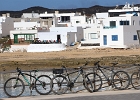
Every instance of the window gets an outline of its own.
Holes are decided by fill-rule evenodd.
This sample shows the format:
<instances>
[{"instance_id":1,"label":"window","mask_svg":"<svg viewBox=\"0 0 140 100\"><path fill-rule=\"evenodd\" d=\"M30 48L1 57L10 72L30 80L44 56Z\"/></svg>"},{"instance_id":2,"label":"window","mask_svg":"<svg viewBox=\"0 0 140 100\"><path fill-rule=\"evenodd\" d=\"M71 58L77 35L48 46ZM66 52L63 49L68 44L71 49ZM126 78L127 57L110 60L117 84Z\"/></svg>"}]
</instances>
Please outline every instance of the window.
<instances>
[{"instance_id":1,"label":"window","mask_svg":"<svg viewBox=\"0 0 140 100\"><path fill-rule=\"evenodd\" d=\"M110 27L116 27L116 21L110 21Z\"/></svg>"},{"instance_id":2,"label":"window","mask_svg":"<svg viewBox=\"0 0 140 100\"><path fill-rule=\"evenodd\" d=\"M80 23L80 21L76 21L76 23Z\"/></svg>"},{"instance_id":3,"label":"window","mask_svg":"<svg viewBox=\"0 0 140 100\"><path fill-rule=\"evenodd\" d=\"M97 33L89 33L90 35L90 39L97 39L98 37Z\"/></svg>"},{"instance_id":4,"label":"window","mask_svg":"<svg viewBox=\"0 0 140 100\"><path fill-rule=\"evenodd\" d=\"M120 21L120 25L129 25L129 21Z\"/></svg>"},{"instance_id":5,"label":"window","mask_svg":"<svg viewBox=\"0 0 140 100\"><path fill-rule=\"evenodd\" d=\"M135 21L133 19L133 25L135 25Z\"/></svg>"},{"instance_id":6,"label":"window","mask_svg":"<svg viewBox=\"0 0 140 100\"><path fill-rule=\"evenodd\" d=\"M118 41L118 35L112 35L112 41Z\"/></svg>"},{"instance_id":7,"label":"window","mask_svg":"<svg viewBox=\"0 0 140 100\"><path fill-rule=\"evenodd\" d=\"M137 35L133 35L133 40L137 40Z\"/></svg>"}]
</instances>

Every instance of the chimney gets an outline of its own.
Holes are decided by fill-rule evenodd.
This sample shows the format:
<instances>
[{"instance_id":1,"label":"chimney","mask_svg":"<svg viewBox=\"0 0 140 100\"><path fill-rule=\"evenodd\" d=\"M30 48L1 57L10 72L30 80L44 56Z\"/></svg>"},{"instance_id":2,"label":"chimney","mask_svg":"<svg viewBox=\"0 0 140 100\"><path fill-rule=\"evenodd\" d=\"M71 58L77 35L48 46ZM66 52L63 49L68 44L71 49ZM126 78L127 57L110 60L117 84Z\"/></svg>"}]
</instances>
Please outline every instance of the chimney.
<instances>
[{"instance_id":1,"label":"chimney","mask_svg":"<svg viewBox=\"0 0 140 100\"><path fill-rule=\"evenodd\" d=\"M55 11L55 14L59 14L59 11Z\"/></svg>"},{"instance_id":2,"label":"chimney","mask_svg":"<svg viewBox=\"0 0 140 100\"><path fill-rule=\"evenodd\" d=\"M9 17L10 17L10 13L6 13L6 16Z\"/></svg>"}]
</instances>

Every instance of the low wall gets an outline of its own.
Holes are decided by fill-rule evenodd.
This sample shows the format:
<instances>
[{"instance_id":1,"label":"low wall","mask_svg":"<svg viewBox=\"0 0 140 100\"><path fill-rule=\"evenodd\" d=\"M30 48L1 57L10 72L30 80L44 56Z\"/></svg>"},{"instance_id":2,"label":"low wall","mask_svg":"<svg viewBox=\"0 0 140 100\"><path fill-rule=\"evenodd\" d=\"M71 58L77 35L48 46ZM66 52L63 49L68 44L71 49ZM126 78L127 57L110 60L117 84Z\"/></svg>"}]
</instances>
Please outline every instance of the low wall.
<instances>
[{"instance_id":1,"label":"low wall","mask_svg":"<svg viewBox=\"0 0 140 100\"><path fill-rule=\"evenodd\" d=\"M63 44L30 44L27 49L27 52L44 52L57 51L61 51L66 49L65 45Z\"/></svg>"},{"instance_id":2,"label":"low wall","mask_svg":"<svg viewBox=\"0 0 140 100\"><path fill-rule=\"evenodd\" d=\"M27 49L29 45L11 45L10 52L27 52Z\"/></svg>"},{"instance_id":3,"label":"low wall","mask_svg":"<svg viewBox=\"0 0 140 100\"><path fill-rule=\"evenodd\" d=\"M65 44L32 44L28 45L11 45L10 52L44 52L57 51L61 51L66 49Z\"/></svg>"}]
</instances>

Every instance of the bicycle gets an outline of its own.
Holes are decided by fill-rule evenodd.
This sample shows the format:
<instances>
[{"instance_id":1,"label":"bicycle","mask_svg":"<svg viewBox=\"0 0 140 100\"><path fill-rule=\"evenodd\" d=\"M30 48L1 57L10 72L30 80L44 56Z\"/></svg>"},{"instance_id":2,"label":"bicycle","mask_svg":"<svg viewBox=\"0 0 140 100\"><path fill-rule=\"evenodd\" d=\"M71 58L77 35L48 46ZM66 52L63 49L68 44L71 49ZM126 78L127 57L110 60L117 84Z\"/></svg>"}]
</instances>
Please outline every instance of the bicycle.
<instances>
[{"instance_id":1,"label":"bicycle","mask_svg":"<svg viewBox=\"0 0 140 100\"><path fill-rule=\"evenodd\" d=\"M114 66L118 64L119 63L110 63L112 64L111 68L112 67L111 69L105 68L107 67L103 67L98 63L101 61L98 61L94 63L96 69L94 69L94 73L98 73L103 75L105 79L106 80L99 80L102 81L107 81L108 85L114 87L116 88L114 89L123 90L124 90L128 88L130 83L130 78L127 72L123 71L114 71ZM105 74L103 71L103 69L110 70L111 72L110 77L106 75ZM100 89L93 88L92 86L91 91L95 92ZM103 84L102 85L103 82L100 82L102 83L97 85L100 85L101 88Z\"/></svg>"},{"instance_id":2,"label":"bicycle","mask_svg":"<svg viewBox=\"0 0 140 100\"><path fill-rule=\"evenodd\" d=\"M54 74L58 74L52 78L51 83L52 90L54 93L59 95L62 94L66 93L66 92L69 88L70 92L74 86L74 85L79 77L81 75L83 79L83 84L85 88L86 89L90 92L91 92L88 87L88 86L92 84L91 80L93 77L94 76L98 76L98 78L96 79L101 80L101 78L98 74L94 75L96 73L90 73L86 74L83 67L87 65L87 62L84 66L80 67L73 71L69 72L68 72L66 67L64 66L62 66L62 69L54 69L53 72ZM69 75L74 74L74 73L78 73L78 75L72 80ZM63 75L64 71L64 69L66 73L64 74ZM101 82L103 81L98 81Z\"/></svg>"},{"instance_id":3,"label":"bicycle","mask_svg":"<svg viewBox=\"0 0 140 100\"><path fill-rule=\"evenodd\" d=\"M139 67L138 71L137 71L133 73L132 72L131 79L131 83L133 88L139 90L140 88L140 69ZM136 64L134 65L140 66L140 64Z\"/></svg>"},{"instance_id":4,"label":"bicycle","mask_svg":"<svg viewBox=\"0 0 140 100\"><path fill-rule=\"evenodd\" d=\"M4 92L5 92L7 96L12 97L17 97L21 95L22 95L23 91L24 93L25 87L26 86L23 81L20 77L21 76L22 76L24 80L27 84L28 87L29 85L30 90L31 90L35 89L37 93L39 93L41 95L46 95L50 93L51 91L50 83L51 79L49 76L45 75L41 75L37 77L36 76L36 72L37 72L39 71L35 70L30 71L30 74L26 73L21 71L21 69L17 67L18 76L16 77L9 78L4 84ZM29 76L30 77L30 81L27 77L25 76ZM31 75L31 72L34 72L34 75Z\"/></svg>"}]
</instances>

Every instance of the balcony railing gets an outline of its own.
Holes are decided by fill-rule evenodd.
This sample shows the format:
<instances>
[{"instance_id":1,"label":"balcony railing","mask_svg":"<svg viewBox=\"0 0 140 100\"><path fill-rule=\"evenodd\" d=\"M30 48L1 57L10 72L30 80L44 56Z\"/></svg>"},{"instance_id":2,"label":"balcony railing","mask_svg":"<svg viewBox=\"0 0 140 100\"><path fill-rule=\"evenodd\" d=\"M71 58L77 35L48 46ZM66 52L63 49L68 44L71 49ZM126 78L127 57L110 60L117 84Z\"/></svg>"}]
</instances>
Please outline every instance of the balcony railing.
<instances>
[{"instance_id":1,"label":"balcony railing","mask_svg":"<svg viewBox=\"0 0 140 100\"><path fill-rule=\"evenodd\" d=\"M116 28L116 26L104 26L103 29L111 29Z\"/></svg>"}]
</instances>

